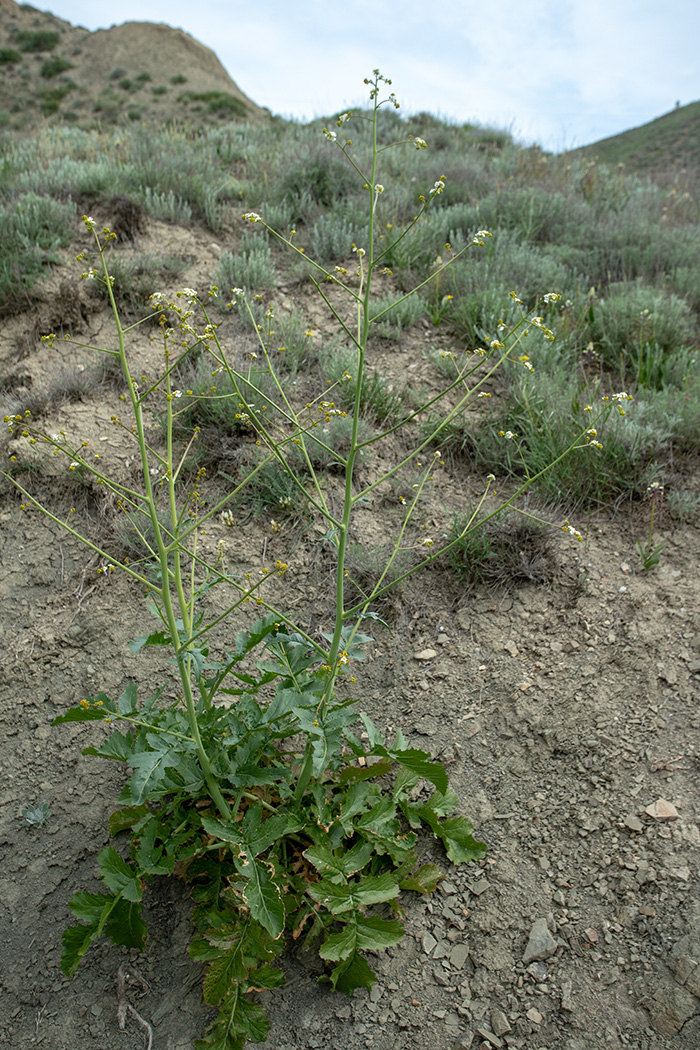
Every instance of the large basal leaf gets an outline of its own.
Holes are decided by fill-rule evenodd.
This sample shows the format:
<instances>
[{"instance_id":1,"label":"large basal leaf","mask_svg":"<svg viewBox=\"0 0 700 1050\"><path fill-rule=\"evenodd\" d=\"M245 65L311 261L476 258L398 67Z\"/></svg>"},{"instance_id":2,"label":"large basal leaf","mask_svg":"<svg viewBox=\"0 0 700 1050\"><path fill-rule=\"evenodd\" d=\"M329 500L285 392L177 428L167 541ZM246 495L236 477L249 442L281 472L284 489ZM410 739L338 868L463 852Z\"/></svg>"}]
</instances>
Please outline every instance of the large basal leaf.
<instances>
[{"instance_id":1,"label":"large basal leaf","mask_svg":"<svg viewBox=\"0 0 700 1050\"><path fill-rule=\"evenodd\" d=\"M337 965L330 975L329 980L335 990L351 995L355 989L362 987L369 988L376 982L376 977L367 962L361 955L354 953L352 956Z\"/></svg>"},{"instance_id":2,"label":"large basal leaf","mask_svg":"<svg viewBox=\"0 0 700 1050\"><path fill-rule=\"evenodd\" d=\"M241 992L237 991L222 1006L218 1017L207 1033L204 1039L195 1041L195 1050L243 1050L246 1042L260 1043L265 1040L269 1031L269 1023L261 1006L245 998Z\"/></svg>"},{"instance_id":3,"label":"large basal leaf","mask_svg":"<svg viewBox=\"0 0 700 1050\"><path fill-rule=\"evenodd\" d=\"M399 891L398 885L390 873L370 877L344 885L338 885L325 878L309 886L307 892L317 901L329 909L332 914L341 914L348 911L360 910L370 905L396 899Z\"/></svg>"},{"instance_id":4,"label":"large basal leaf","mask_svg":"<svg viewBox=\"0 0 700 1050\"><path fill-rule=\"evenodd\" d=\"M356 921L357 941L357 949L379 951L398 943L404 935L404 929L401 923L396 919L389 920L373 916L359 916Z\"/></svg>"},{"instance_id":5,"label":"large basal leaf","mask_svg":"<svg viewBox=\"0 0 700 1050\"><path fill-rule=\"evenodd\" d=\"M63 952L61 958L61 969L65 976L73 976L82 958L97 935L95 927L78 925L67 927L62 934Z\"/></svg>"},{"instance_id":6,"label":"large basal leaf","mask_svg":"<svg viewBox=\"0 0 700 1050\"><path fill-rule=\"evenodd\" d=\"M358 916L340 930L330 935L319 949L319 955L327 961L338 962L347 959L358 950L368 950L379 951L397 943L404 936L404 928L398 920L386 920L380 917L372 917Z\"/></svg>"},{"instance_id":7,"label":"large basal leaf","mask_svg":"<svg viewBox=\"0 0 700 1050\"><path fill-rule=\"evenodd\" d=\"M338 782L340 786L361 781L361 780L372 779L382 776L391 771L394 764L394 760L390 758L380 758L379 760L366 765L346 766L338 778ZM360 748L360 754L364 757L364 750ZM347 733L344 735L347 741Z\"/></svg>"},{"instance_id":8,"label":"large basal leaf","mask_svg":"<svg viewBox=\"0 0 700 1050\"><path fill-rule=\"evenodd\" d=\"M404 890L408 890L424 894L432 893L440 880L445 878L445 875L437 865L428 864L424 864L414 871L405 876L400 883L400 888Z\"/></svg>"},{"instance_id":9,"label":"large basal leaf","mask_svg":"<svg viewBox=\"0 0 700 1050\"><path fill-rule=\"evenodd\" d=\"M147 815L149 811L145 805L123 807L113 812L109 819L109 828L110 836L113 837L124 831L129 830Z\"/></svg>"},{"instance_id":10,"label":"large basal leaf","mask_svg":"<svg viewBox=\"0 0 700 1050\"><path fill-rule=\"evenodd\" d=\"M262 925L275 940L283 933L285 922L285 914L280 887L270 878L267 864L257 860L247 852L245 858L234 858L234 862L239 873L246 881L246 887L243 896L253 918Z\"/></svg>"},{"instance_id":11,"label":"large basal leaf","mask_svg":"<svg viewBox=\"0 0 700 1050\"><path fill-rule=\"evenodd\" d=\"M486 852L486 843L476 841L472 836L473 827L465 817L450 817L439 822L437 833L444 843L448 858L455 864L459 864L482 859Z\"/></svg>"},{"instance_id":12,"label":"large basal leaf","mask_svg":"<svg viewBox=\"0 0 700 1050\"><path fill-rule=\"evenodd\" d=\"M161 875L172 874L175 863L174 855L165 855L163 846L156 844L156 838L160 828L159 820L154 816L151 817L140 830L136 857L140 873L151 875Z\"/></svg>"},{"instance_id":13,"label":"large basal leaf","mask_svg":"<svg viewBox=\"0 0 700 1050\"><path fill-rule=\"evenodd\" d=\"M205 1002L212 1006L216 1006L224 999L234 993L236 985L245 980L247 971L243 958L243 947L245 943L245 924L243 924L235 937L231 938L227 950L212 962L207 970L203 986L203 994Z\"/></svg>"},{"instance_id":14,"label":"large basal leaf","mask_svg":"<svg viewBox=\"0 0 700 1050\"><path fill-rule=\"evenodd\" d=\"M133 902L140 901L142 896L142 887L141 880L132 866L122 859L113 847L108 847L101 851L98 857L101 877L110 890L116 895L121 895L126 899Z\"/></svg>"},{"instance_id":15,"label":"large basal leaf","mask_svg":"<svg viewBox=\"0 0 700 1050\"><path fill-rule=\"evenodd\" d=\"M81 922L97 926L100 922L106 905L112 906L113 899L110 895L102 893L92 893L85 891L77 892L68 904L73 913Z\"/></svg>"},{"instance_id":16,"label":"large basal leaf","mask_svg":"<svg viewBox=\"0 0 700 1050\"><path fill-rule=\"evenodd\" d=\"M262 807L253 804L247 811L243 823L228 824L221 820L206 816L201 817L202 825L208 834L223 841L231 842L246 850L253 856L257 856L286 834L298 831L302 824L290 814L284 811L278 813L263 822L262 818L263 812Z\"/></svg>"},{"instance_id":17,"label":"large basal leaf","mask_svg":"<svg viewBox=\"0 0 700 1050\"><path fill-rule=\"evenodd\" d=\"M319 949L319 955L327 961L336 962L345 960L355 952L357 947L357 929L355 923L349 923L340 930L328 936Z\"/></svg>"},{"instance_id":18,"label":"large basal leaf","mask_svg":"<svg viewBox=\"0 0 700 1050\"><path fill-rule=\"evenodd\" d=\"M148 931L140 916L141 905L111 895L80 892L74 896L70 902L71 910L85 925L67 927L62 936L64 948L61 960L61 971L68 976L73 974L91 943L99 938L103 932L115 943L126 947L143 948Z\"/></svg>"},{"instance_id":19,"label":"large basal leaf","mask_svg":"<svg viewBox=\"0 0 700 1050\"><path fill-rule=\"evenodd\" d=\"M147 928L141 916L142 905L118 898L104 924L104 932L114 943L128 948L143 949L147 936Z\"/></svg>"},{"instance_id":20,"label":"large basal leaf","mask_svg":"<svg viewBox=\"0 0 700 1050\"><path fill-rule=\"evenodd\" d=\"M354 846L350 851L340 850L336 853L322 845L313 846L304 851L304 855L320 873L334 881L341 880L358 872L365 868L372 858L374 851L373 846L366 842Z\"/></svg>"},{"instance_id":21,"label":"large basal leaf","mask_svg":"<svg viewBox=\"0 0 700 1050\"><path fill-rule=\"evenodd\" d=\"M354 817L367 811L378 801L381 795L381 790L377 785L363 781L352 784L345 792L341 804L341 821L346 831L351 832L351 822Z\"/></svg>"},{"instance_id":22,"label":"large basal leaf","mask_svg":"<svg viewBox=\"0 0 700 1050\"><path fill-rule=\"evenodd\" d=\"M355 827L362 835L374 837L381 839L395 839L399 832L400 825L396 815L396 805L390 797L384 795L374 807L368 812L355 821Z\"/></svg>"},{"instance_id":23,"label":"large basal leaf","mask_svg":"<svg viewBox=\"0 0 700 1050\"><path fill-rule=\"evenodd\" d=\"M394 750L389 749L389 755L411 773L428 780L441 792L447 792L449 783L446 771L441 763L433 761L430 755L418 749Z\"/></svg>"}]
</instances>

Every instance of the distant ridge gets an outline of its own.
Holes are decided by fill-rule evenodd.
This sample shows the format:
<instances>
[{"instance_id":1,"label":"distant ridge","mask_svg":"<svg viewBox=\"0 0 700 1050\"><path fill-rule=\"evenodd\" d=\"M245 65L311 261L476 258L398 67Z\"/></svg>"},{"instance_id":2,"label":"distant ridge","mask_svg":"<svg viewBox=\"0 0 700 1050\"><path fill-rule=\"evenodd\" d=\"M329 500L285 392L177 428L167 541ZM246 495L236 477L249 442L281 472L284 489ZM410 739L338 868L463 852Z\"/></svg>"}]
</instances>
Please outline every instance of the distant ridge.
<instances>
[{"instance_id":1,"label":"distant ridge","mask_svg":"<svg viewBox=\"0 0 700 1050\"><path fill-rule=\"evenodd\" d=\"M588 156L609 164L623 164L634 170L651 173L683 167L700 169L700 100L686 105L677 107L668 113L645 124L587 146L570 151L568 155Z\"/></svg>"},{"instance_id":2,"label":"distant ridge","mask_svg":"<svg viewBox=\"0 0 700 1050\"><path fill-rule=\"evenodd\" d=\"M250 100L231 78L213 51L180 29L160 23L132 22L92 32L82 27L76 27L50 13L10 0L0 0L0 126L16 131L29 130L45 124L67 123L84 127L142 122L216 125L230 119L268 120L270 114Z\"/></svg>"}]
</instances>

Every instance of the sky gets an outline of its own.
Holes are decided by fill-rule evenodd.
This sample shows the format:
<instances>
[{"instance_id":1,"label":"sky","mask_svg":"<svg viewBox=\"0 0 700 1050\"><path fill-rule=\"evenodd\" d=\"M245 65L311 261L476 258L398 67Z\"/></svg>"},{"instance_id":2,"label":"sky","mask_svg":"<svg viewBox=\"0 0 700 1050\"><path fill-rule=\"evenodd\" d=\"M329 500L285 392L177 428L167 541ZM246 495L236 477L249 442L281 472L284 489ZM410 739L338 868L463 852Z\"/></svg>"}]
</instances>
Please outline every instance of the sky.
<instances>
[{"instance_id":1,"label":"sky","mask_svg":"<svg viewBox=\"0 0 700 1050\"><path fill-rule=\"evenodd\" d=\"M519 141L556 152L590 143L644 123L700 97L700 4L695 0L463 0L342 0L336 3L311 0L149 0L116 0L98 5L92 0L54 0L53 13L73 24L95 29L130 21L162 22L185 30L214 51L233 79L252 100L280 115L305 120L367 103L363 80L375 67L390 78L404 114L427 111L446 118L509 129Z\"/></svg>"}]
</instances>

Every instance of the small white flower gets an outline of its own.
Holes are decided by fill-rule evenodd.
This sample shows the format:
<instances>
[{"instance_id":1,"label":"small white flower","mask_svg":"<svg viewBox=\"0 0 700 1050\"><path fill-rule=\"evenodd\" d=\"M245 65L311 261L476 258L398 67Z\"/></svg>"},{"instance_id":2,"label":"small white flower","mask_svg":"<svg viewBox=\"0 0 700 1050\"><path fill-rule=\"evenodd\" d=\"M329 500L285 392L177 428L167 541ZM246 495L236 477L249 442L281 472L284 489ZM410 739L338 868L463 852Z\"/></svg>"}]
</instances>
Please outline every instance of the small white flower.
<instances>
[{"instance_id":1,"label":"small white flower","mask_svg":"<svg viewBox=\"0 0 700 1050\"><path fill-rule=\"evenodd\" d=\"M384 192L384 187L382 184L376 183L374 189L377 194L380 194Z\"/></svg>"},{"instance_id":2,"label":"small white flower","mask_svg":"<svg viewBox=\"0 0 700 1050\"><path fill-rule=\"evenodd\" d=\"M328 129L324 128L323 133L329 141L334 142L337 140L337 136L336 132Z\"/></svg>"},{"instance_id":3,"label":"small white flower","mask_svg":"<svg viewBox=\"0 0 700 1050\"><path fill-rule=\"evenodd\" d=\"M253 223L261 222L263 221L260 215L252 211L244 213L242 217L244 221L247 221Z\"/></svg>"},{"instance_id":4,"label":"small white flower","mask_svg":"<svg viewBox=\"0 0 700 1050\"><path fill-rule=\"evenodd\" d=\"M561 300L561 296L559 293L551 292L545 294L543 298L544 302L549 304Z\"/></svg>"}]
</instances>

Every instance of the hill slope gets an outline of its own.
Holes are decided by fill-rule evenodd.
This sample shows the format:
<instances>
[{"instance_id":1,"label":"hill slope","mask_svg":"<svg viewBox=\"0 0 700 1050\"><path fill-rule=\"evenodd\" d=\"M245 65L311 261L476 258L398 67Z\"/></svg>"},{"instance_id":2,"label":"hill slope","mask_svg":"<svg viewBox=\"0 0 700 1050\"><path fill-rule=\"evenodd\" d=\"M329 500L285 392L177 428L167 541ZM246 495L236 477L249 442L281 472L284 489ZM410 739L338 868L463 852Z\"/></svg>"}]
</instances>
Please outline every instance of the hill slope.
<instances>
[{"instance_id":1,"label":"hill slope","mask_svg":"<svg viewBox=\"0 0 700 1050\"><path fill-rule=\"evenodd\" d=\"M76 27L52 14L9 0L0 0L0 126L19 131L28 130L46 123L71 123L81 127L128 122L188 122L210 124L232 119L262 120L268 113L256 105L236 85L212 51L186 33L163 24L132 22L93 32Z\"/></svg>"},{"instance_id":2,"label":"hill slope","mask_svg":"<svg viewBox=\"0 0 700 1050\"><path fill-rule=\"evenodd\" d=\"M595 157L604 163L613 164L623 163L632 169L652 173L666 168L684 166L692 168L700 168L700 100L678 108L641 126L570 152L570 155Z\"/></svg>"}]
</instances>

